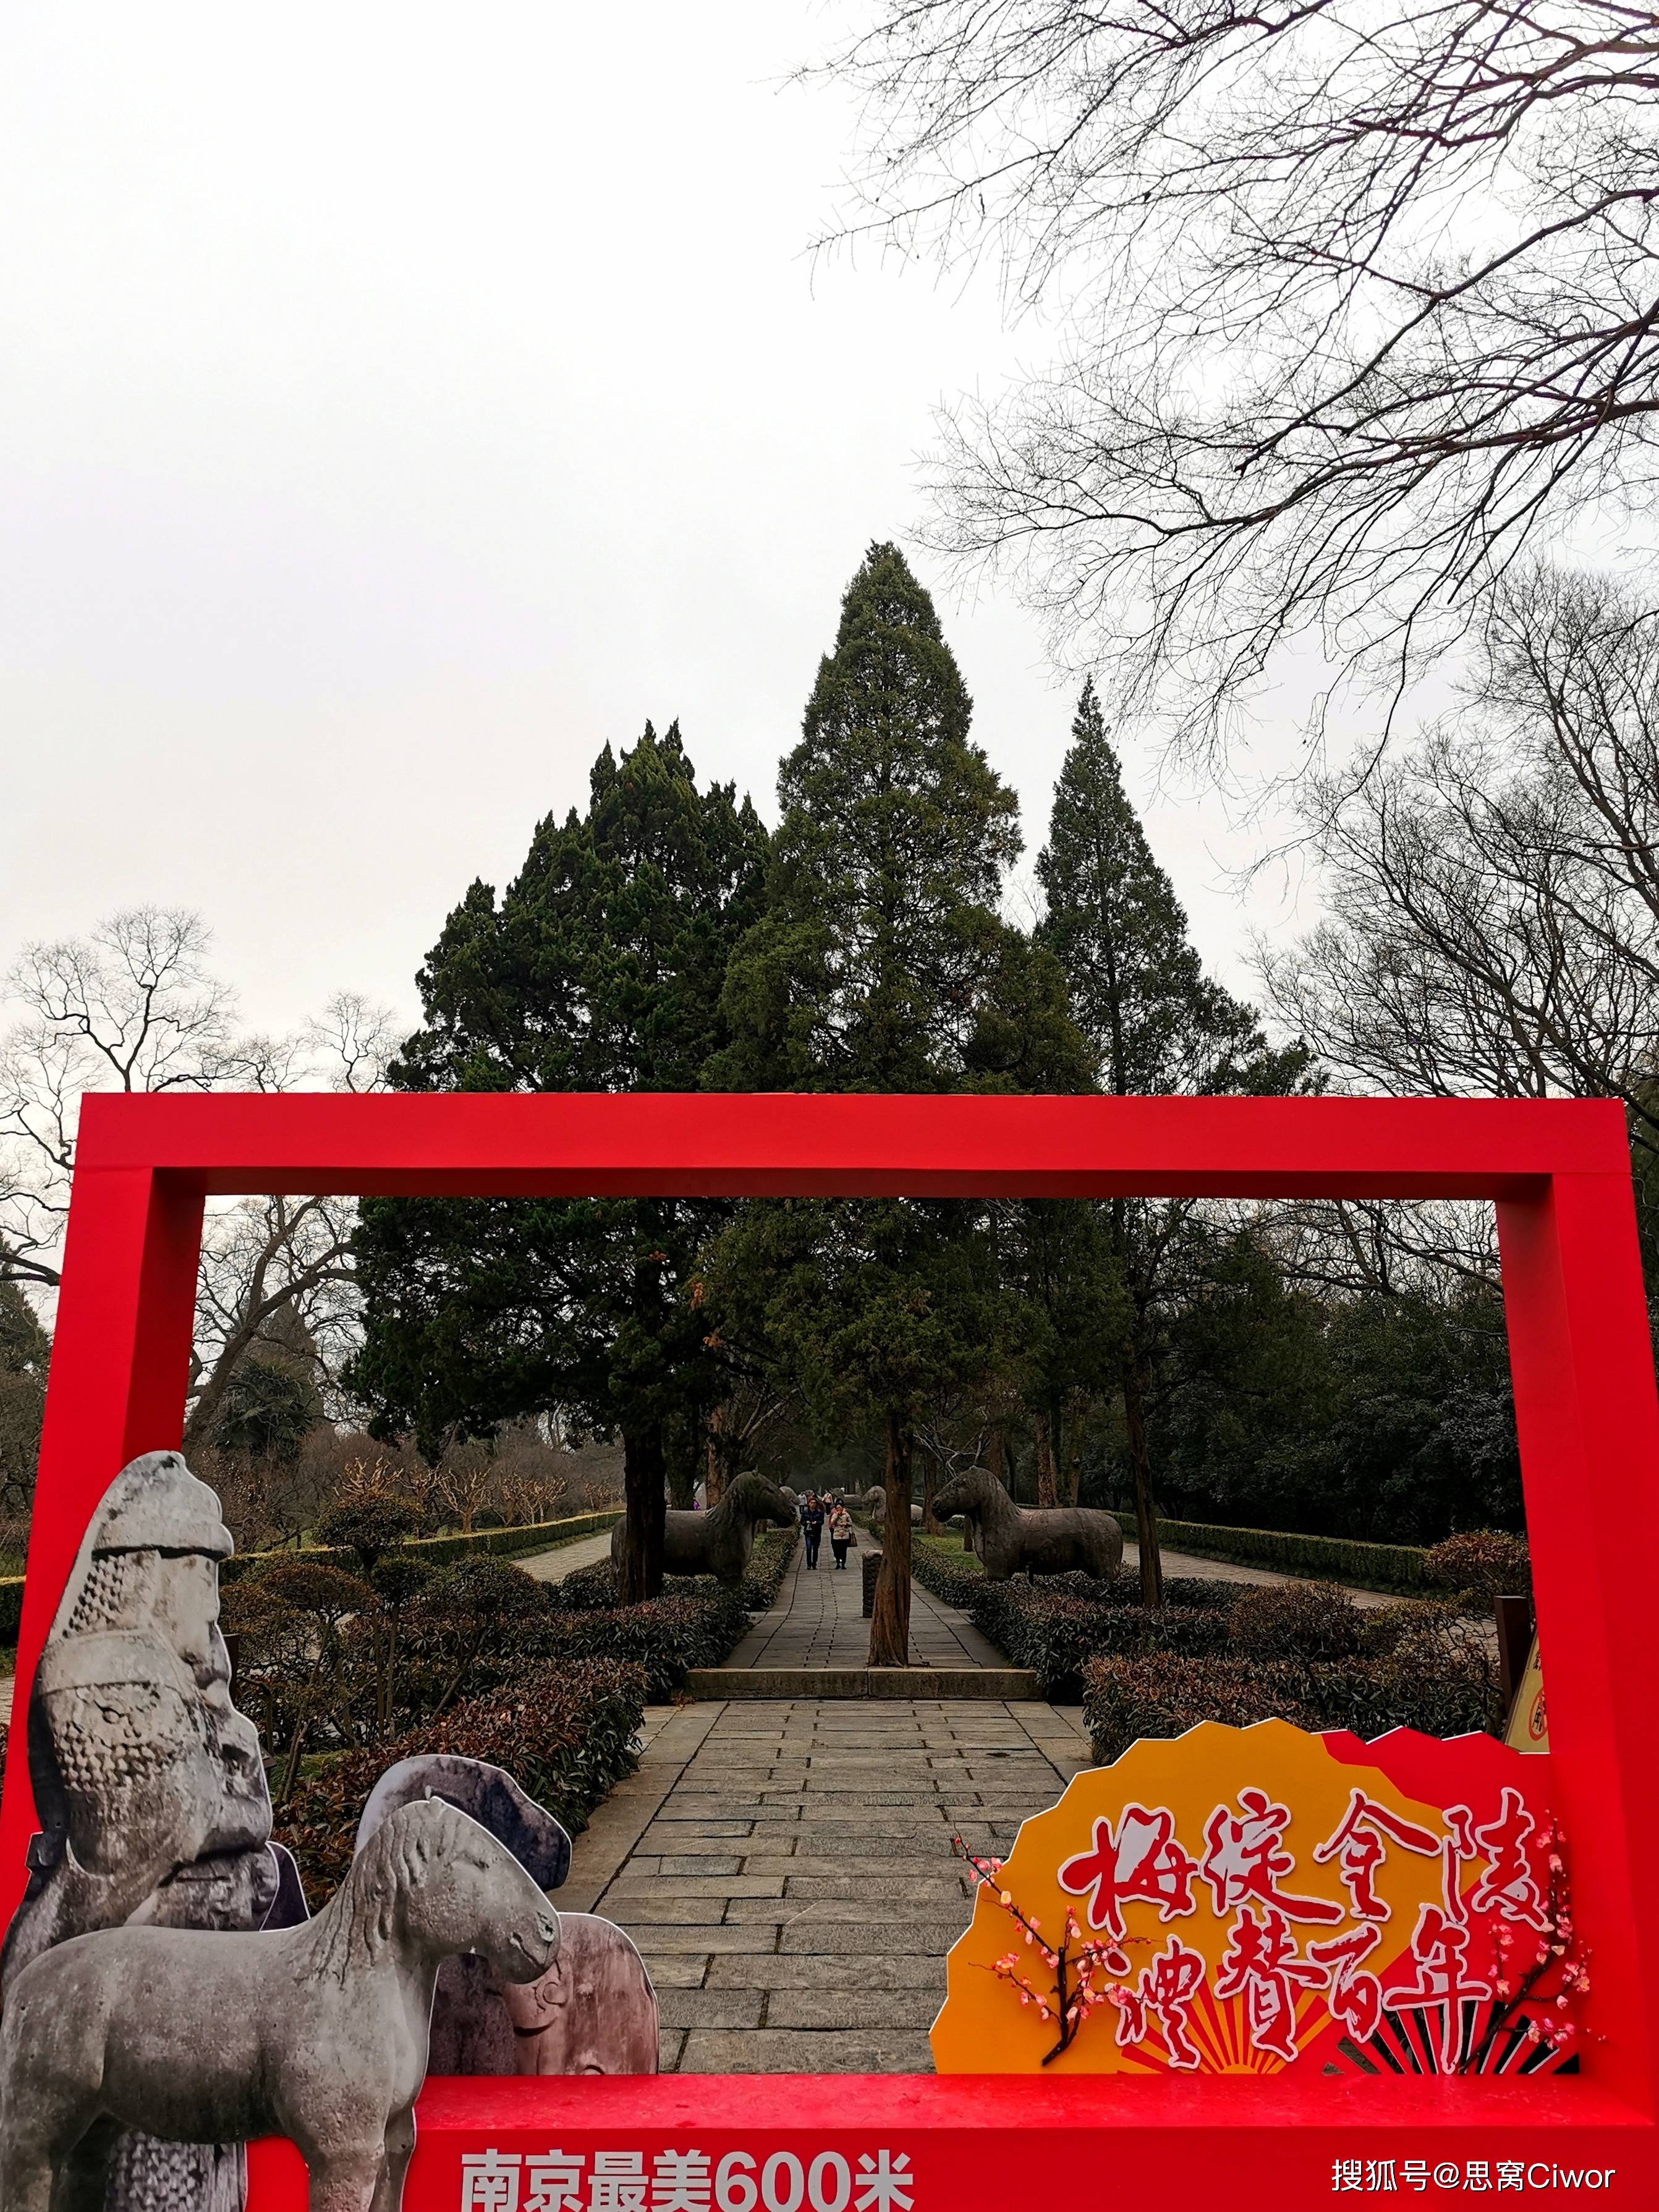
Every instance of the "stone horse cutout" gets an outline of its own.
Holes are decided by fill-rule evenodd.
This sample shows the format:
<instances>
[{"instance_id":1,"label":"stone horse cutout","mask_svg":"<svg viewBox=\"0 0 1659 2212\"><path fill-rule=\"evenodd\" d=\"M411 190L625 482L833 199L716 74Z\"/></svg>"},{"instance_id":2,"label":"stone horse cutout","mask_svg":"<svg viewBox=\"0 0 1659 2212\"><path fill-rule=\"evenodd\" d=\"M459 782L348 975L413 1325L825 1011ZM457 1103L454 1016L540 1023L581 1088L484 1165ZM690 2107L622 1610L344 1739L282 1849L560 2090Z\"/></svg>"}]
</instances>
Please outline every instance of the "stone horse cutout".
<instances>
[{"instance_id":1,"label":"stone horse cutout","mask_svg":"<svg viewBox=\"0 0 1659 2212\"><path fill-rule=\"evenodd\" d=\"M1124 1539L1116 1517L1103 1510L1077 1507L1026 1510L1015 1504L996 1477L985 1468L975 1468L951 1478L936 1493L934 1512L941 1520L959 1514L969 1518L975 1549L988 1581L1003 1581L1023 1571L1031 1577L1080 1571L1099 1580L1115 1575L1121 1563Z\"/></svg>"},{"instance_id":2,"label":"stone horse cutout","mask_svg":"<svg viewBox=\"0 0 1659 2212\"><path fill-rule=\"evenodd\" d=\"M94 2130L112 2124L178 2143L219 2143L274 2135L292 2138L310 2166L312 2212L398 2212L414 2138L413 2105L427 2069L429 2018L440 1964L447 1957L477 1949L504 1983L538 1981L557 1954L560 1923L540 1890L510 1853L466 1814L430 1798L396 1810L356 1858L335 1898L313 1921L276 1933L225 1933L129 1924L83 1936L44 1952L9 1986L0 2033L0 2199L8 2212L47 2212L71 2152Z\"/></svg>"},{"instance_id":3,"label":"stone horse cutout","mask_svg":"<svg viewBox=\"0 0 1659 2212\"><path fill-rule=\"evenodd\" d=\"M740 1585L749 1565L757 1524L763 1521L780 1527L794 1527L797 1516L782 1492L764 1476L751 1471L738 1475L716 1506L704 1512L670 1510L665 1515L664 1572L684 1575L710 1574L729 1586ZM612 1531L611 1554L613 1565L620 1567L625 1538L625 1525L619 1521Z\"/></svg>"},{"instance_id":4,"label":"stone horse cutout","mask_svg":"<svg viewBox=\"0 0 1659 2212\"><path fill-rule=\"evenodd\" d=\"M443 2075L656 2072L659 2056L659 2010L655 1992L639 1953L623 1931L605 1919L586 1914L562 1914L559 1951L544 1974L531 1984L502 1984L483 1955L459 1955L445 1960L439 1970L429 2034L428 2069ZM399 1806L439 1797L477 1820L516 1859L544 1893L562 1885L569 1869L570 1841L561 1824L498 1766L453 1754L423 1754L397 1763L376 1783L360 1821L355 1849L362 1852Z\"/></svg>"}]
</instances>

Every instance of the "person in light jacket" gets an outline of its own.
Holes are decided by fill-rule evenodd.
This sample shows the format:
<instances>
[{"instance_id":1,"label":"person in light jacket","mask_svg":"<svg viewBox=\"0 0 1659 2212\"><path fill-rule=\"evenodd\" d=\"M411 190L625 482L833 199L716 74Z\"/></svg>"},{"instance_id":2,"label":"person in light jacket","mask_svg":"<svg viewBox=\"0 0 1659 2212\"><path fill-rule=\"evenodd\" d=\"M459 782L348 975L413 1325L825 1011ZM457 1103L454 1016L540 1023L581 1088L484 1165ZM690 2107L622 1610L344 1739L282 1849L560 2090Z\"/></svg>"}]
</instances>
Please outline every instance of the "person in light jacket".
<instances>
[{"instance_id":1,"label":"person in light jacket","mask_svg":"<svg viewBox=\"0 0 1659 2212\"><path fill-rule=\"evenodd\" d=\"M849 1549L854 1540L854 1530L851 1516L844 1503L837 1501L830 1511L828 1525L836 1568L845 1570Z\"/></svg>"}]
</instances>

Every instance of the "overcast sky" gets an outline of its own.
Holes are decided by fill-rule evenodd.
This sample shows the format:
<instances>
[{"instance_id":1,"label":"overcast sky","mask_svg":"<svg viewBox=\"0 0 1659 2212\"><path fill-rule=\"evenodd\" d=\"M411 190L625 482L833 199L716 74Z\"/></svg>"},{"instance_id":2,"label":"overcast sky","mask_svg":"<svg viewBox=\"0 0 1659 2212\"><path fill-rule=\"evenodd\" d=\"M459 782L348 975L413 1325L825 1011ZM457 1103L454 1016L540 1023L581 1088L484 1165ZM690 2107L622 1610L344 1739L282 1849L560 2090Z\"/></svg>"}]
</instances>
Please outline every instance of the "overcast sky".
<instances>
[{"instance_id":1,"label":"overcast sky","mask_svg":"<svg viewBox=\"0 0 1659 2212\"><path fill-rule=\"evenodd\" d=\"M593 753L678 715L699 771L736 779L774 819L773 780L864 545L915 522L915 462L940 398L995 384L1039 338L1004 334L991 286L942 289L927 270L808 261L854 129L850 106L833 90L780 88L836 20L803 0L638 0L628 9L532 4L75 5L11 4L0 19L0 964L25 938L77 933L113 907L145 901L200 908L251 1021L284 1026L346 986L414 1008L413 969L470 879L510 877L541 814L581 800ZM976 734L1022 797L1029 844L1041 842L1075 686L1056 689L1036 628L1008 599L940 607L976 703ZM1243 921L1212 854L1241 855L1217 805L1160 805L1148 823L1210 958L1230 968ZM1151 763L1129 742L1129 774L1144 796Z\"/></svg>"}]
</instances>

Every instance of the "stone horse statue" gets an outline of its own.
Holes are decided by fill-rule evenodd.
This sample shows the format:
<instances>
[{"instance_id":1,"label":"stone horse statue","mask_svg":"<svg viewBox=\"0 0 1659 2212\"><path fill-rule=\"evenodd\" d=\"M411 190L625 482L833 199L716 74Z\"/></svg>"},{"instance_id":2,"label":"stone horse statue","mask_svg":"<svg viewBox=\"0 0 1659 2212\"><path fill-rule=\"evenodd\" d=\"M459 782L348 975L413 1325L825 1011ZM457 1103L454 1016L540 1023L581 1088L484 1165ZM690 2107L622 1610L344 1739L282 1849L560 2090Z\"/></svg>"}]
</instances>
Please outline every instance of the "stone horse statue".
<instances>
[{"instance_id":1,"label":"stone horse statue","mask_svg":"<svg viewBox=\"0 0 1659 2212\"><path fill-rule=\"evenodd\" d=\"M447 2075L586 2073L655 2073L659 2061L659 2011L655 1992L638 1952L620 1927L592 1915L562 1913L558 1955L533 1984L502 1984L483 1955L459 1955L444 1960L439 1970L429 2034L428 2070ZM496 1765L454 1754L432 1753L401 1760L381 1776L365 1806L355 1846L362 1852L399 1806L439 1797L466 1813L502 1843L544 1893L562 1886L568 1872L571 1844L562 1825Z\"/></svg>"},{"instance_id":2,"label":"stone horse statue","mask_svg":"<svg viewBox=\"0 0 1659 2212\"><path fill-rule=\"evenodd\" d=\"M886 1509L886 1493L884 1485L872 1485L864 1492L853 1493L847 1500L851 1510L863 1514L873 1533L879 1535L884 1526ZM913 1502L910 1508L910 1516L913 1528L921 1525L924 1516L921 1506ZM936 1501L936 1516L939 1511Z\"/></svg>"},{"instance_id":3,"label":"stone horse statue","mask_svg":"<svg viewBox=\"0 0 1659 2212\"><path fill-rule=\"evenodd\" d=\"M704 1512L670 1510L665 1514L664 1572L684 1575L711 1574L728 1586L739 1586L748 1568L757 1522L764 1521L781 1527L793 1528L797 1516L782 1493L768 1478L750 1470L735 1478L717 1505ZM621 1566L626 1525L619 1521L612 1530L611 1553L613 1566Z\"/></svg>"},{"instance_id":4,"label":"stone horse statue","mask_svg":"<svg viewBox=\"0 0 1659 2212\"><path fill-rule=\"evenodd\" d=\"M959 1514L968 1517L975 1551L988 1581L1002 1581L1024 1570L1030 1577L1080 1571L1099 1580L1115 1576L1121 1563L1124 1539L1118 1520L1103 1510L1076 1507L1026 1510L1015 1504L996 1477L987 1468L975 1468L951 1478L938 1490L933 1506L940 1520Z\"/></svg>"},{"instance_id":5,"label":"stone horse statue","mask_svg":"<svg viewBox=\"0 0 1659 2212\"><path fill-rule=\"evenodd\" d=\"M161 2140L200 2144L283 2135L296 2142L310 2168L312 2212L398 2212L414 2137L412 2107L426 2071L430 2014L439 1966L447 1956L478 1949L505 1983L542 1978L559 1948L558 1917L514 1857L467 1815L434 1798L400 1807L358 1856L334 1899L313 1921L278 1932L234 1933L129 1924L88 1934L43 1952L8 1989L0 2033L0 2197L9 2212L51 2212L54 2188L72 2150L94 2129L140 2129Z\"/></svg>"}]
</instances>

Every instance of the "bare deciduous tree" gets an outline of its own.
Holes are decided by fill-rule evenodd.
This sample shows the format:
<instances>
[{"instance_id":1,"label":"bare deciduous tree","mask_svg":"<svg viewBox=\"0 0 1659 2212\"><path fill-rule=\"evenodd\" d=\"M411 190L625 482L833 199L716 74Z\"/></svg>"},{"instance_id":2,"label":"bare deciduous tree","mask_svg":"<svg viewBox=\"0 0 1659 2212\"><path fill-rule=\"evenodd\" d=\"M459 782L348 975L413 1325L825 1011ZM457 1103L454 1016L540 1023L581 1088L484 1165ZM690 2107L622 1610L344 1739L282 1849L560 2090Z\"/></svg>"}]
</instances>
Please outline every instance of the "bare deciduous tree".
<instances>
[{"instance_id":1,"label":"bare deciduous tree","mask_svg":"<svg viewBox=\"0 0 1659 2212\"><path fill-rule=\"evenodd\" d=\"M1625 1100L1638 1152L1659 1157L1659 616L1600 580L1540 570L1504 587L1486 627L1481 673L1468 712L1348 791L1316 788L1310 817L1329 917L1295 947L1262 951L1261 970L1275 1008L1340 1076L1363 1087L1440 1095L1614 1096Z\"/></svg>"},{"instance_id":2,"label":"bare deciduous tree","mask_svg":"<svg viewBox=\"0 0 1659 2212\"><path fill-rule=\"evenodd\" d=\"M234 993L208 968L209 933L200 916L188 911L149 907L118 913L84 938L28 945L5 980L5 994L21 1004L23 1017L0 1041L0 1277L48 1296L58 1284L81 1097L90 1091L287 1088L307 1083L360 1090L378 1080L392 1044L392 1016L355 994L340 994L299 1036L278 1039L239 1030ZM295 1317L320 1354L325 1378L349 1323L355 1297L349 1247L356 1207L335 1198L248 1199L211 1208L204 1229L187 1439L205 1437L238 1364L286 1316Z\"/></svg>"},{"instance_id":3,"label":"bare deciduous tree","mask_svg":"<svg viewBox=\"0 0 1659 2212\"><path fill-rule=\"evenodd\" d=\"M998 402L957 411L939 465L936 544L968 560L1008 557L1060 632L1145 675L1188 678L1188 732L1206 728L1292 639L1353 666L1410 671L1414 651L1455 631L1545 520L1553 534L1587 502L1650 493L1659 389L1659 299L1653 286L1659 11L1620 0L1319 0L1265 9L1235 0L1133 0L1104 11L1078 0L878 0L873 23L824 67L866 94L869 125L859 204L841 230L954 259L1000 257L1008 292L1059 323L1058 363Z\"/></svg>"}]
</instances>

